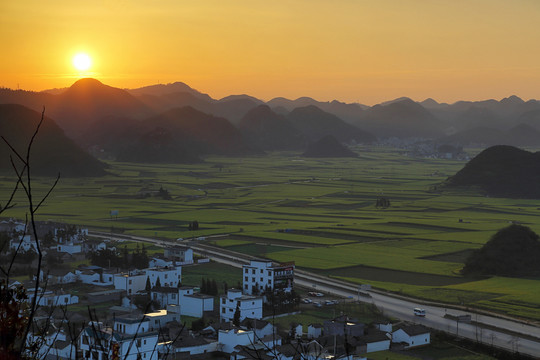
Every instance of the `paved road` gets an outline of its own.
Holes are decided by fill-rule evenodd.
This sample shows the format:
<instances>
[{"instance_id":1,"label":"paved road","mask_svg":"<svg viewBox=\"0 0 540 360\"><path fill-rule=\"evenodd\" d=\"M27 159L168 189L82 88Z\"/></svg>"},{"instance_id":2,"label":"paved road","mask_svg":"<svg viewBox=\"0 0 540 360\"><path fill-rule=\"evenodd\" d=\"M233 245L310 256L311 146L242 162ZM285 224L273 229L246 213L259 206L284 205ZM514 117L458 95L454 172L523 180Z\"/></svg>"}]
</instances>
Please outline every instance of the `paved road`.
<instances>
[{"instance_id":1,"label":"paved road","mask_svg":"<svg viewBox=\"0 0 540 360\"><path fill-rule=\"evenodd\" d=\"M361 301L375 304L385 315L420 324L455 335L502 348L513 352L517 352L540 358L540 327L513 320L467 311L448 309L443 306L427 305L414 300L403 297L396 297L373 291L368 292L370 296L359 296L356 287L352 285L306 272L297 270L295 274L295 281L298 285L348 298L353 298ZM244 254L236 254L222 250L217 251L205 245L192 242L188 245L195 251L203 254L216 261L240 268L248 259ZM472 323L460 322L444 317L448 314L453 315L471 315ZM159 240L129 235L128 239L152 242L159 245L170 245ZM412 310L415 306L425 308L427 314L425 318L414 316ZM93 236L112 237L107 234L92 233Z\"/></svg>"}]
</instances>

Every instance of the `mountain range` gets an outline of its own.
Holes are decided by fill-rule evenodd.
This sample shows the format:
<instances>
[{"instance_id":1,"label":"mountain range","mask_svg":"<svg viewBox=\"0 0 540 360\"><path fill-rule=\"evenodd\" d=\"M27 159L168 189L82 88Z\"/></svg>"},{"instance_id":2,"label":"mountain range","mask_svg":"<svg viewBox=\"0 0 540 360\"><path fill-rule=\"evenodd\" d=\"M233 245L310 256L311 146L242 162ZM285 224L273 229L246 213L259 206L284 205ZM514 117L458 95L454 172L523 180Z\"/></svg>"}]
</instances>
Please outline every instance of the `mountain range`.
<instances>
[{"instance_id":1,"label":"mountain range","mask_svg":"<svg viewBox=\"0 0 540 360\"><path fill-rule=\"evenodd\" d=\"M80 79L68 88L37 92L0 88L0 104L19 104L35 111L45 110L47 117L54 120L67 136L82 148L102 157L147 162L194 162L209 154L232 155L259 154L265 151L296 150L302 151L325 136L330 135L342 143L370 143L383 138L430 138L441 144L488 146L502 144L518 146L540 146L540 102L535 100L524 101L514 95L501 100L460 101L453 104L439 103L432 99L416 102L408 98L400 98L369 107L358 103L347 104L339 101L322 102L306 97L295 99L275 98L267 102L245 94L215 99L181 82L148 86L135 89L121 89L106 85L95 79ZM153 150L145 154L145 147Z\"/></svg>"}]
</instances>

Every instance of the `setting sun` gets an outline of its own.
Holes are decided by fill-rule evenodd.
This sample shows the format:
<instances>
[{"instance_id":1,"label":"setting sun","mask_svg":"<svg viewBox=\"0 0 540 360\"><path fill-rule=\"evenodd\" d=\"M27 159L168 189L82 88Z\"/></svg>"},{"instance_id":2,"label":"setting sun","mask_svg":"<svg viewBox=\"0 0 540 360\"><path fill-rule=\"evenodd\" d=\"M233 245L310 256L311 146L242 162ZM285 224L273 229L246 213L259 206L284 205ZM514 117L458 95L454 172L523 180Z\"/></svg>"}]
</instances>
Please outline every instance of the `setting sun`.
<instances>
[{"instance_id":1,"label":"setting sun","mask_svg":"<svg viewBox=\"0 0 540 360\"><path fill-rule=\"evenodd\" d=\"M88 54L83 53L79 53L74 56L72 61L75 68L80 71L84 71L88 70L91 66L92 62L91 63L91 59Z\"/></svg>"}]
</instances>

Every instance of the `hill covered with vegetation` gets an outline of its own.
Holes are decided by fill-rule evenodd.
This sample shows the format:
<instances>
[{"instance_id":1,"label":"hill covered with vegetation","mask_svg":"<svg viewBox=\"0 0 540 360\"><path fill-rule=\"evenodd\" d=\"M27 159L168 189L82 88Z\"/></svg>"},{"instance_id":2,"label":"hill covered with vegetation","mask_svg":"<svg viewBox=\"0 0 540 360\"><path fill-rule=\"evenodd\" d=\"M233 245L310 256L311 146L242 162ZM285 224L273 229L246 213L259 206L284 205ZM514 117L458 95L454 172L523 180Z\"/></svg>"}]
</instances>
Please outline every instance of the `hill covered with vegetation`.
<instances>
[{"instance_id":1,"label":"hill covered with vegetation","mask_svg":"<svg viewBox=\"0 0 540 360\"><path fill-rule=\"evenodd\" d=\"M50 176L55 176L59 173L64 177L88 177L105 175L105 165L78 147L73 141L66 137L64 133L52 119L44 116L44 120L34 141L31 154L31 170L33 175ZM19 154L25 155L28 144L34 133L41 118L41 114L24 106L12 104L2 104L0 108L0 133ZM0 141L0 153L4 155L0 157L0 170L10 171L12 167L9 156L10 150L4 141ZM13 155L16 164L19 160Z\"/></svg>"},{"instance_id":2,"label":"hill covered with vegetation","mask_svg":"<svg viewBox=\"0 0 540 360\"><path fill-rule=\"evenodd\" d=\"M483 151L470 161L458 172L447 180L445 185L449 187L475 187L486 193L487 195L494 196L518 198L540 198L540 152L533 153L512 146L502 145L497 145L489 148Z\"/></svg>"},{"instance_id":3,"label":"hill covered with vegetation","mask_svg":"<svg viewBox=\"0 0 540 360\"><path fill-rule=\"evenodd\" d=\"M474 251L466 261L463 271L464 274L470 274L493 275L515 277L532 277L540 275L540 245L539 236L528 227L514 224L500 230L480 249Z\"/></svg>"}]
</instances>

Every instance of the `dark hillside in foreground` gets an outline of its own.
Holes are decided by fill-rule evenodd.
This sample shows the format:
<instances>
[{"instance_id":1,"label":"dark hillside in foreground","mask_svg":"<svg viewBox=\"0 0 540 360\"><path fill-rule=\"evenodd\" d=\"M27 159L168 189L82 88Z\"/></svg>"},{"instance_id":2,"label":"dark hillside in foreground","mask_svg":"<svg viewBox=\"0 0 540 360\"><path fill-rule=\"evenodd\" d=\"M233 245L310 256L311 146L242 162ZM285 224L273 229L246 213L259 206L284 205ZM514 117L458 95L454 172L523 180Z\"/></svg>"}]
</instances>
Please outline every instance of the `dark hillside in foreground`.
<instances>
[{"instance_id":1,"label":"dark hillside in foreground","mask_svg":"<svg viewBox=\"0 0 540 360\"><path fill-rule=\"evenodd\" d=\"M44 176L55 176L59 173L65 177L82 177L101 176L105 174L104 164L94 158L82 150L71 140L65 136L63 132L51 118L45 117L32 148L31 157L31 170L33 174ZM41 118L41 114L21 105L5 104L0 106L0 134L21 154L25 154L27 146ZM3 140L0 144L1 153L0 160L0 171L11 171L11 165L9 157L9 149Z\"/></svg>"},{"instance_id":2,"label":"dark hillside in foreground","mask_svg":"<svg viewBox=\"0 0 540 360\"><path fill-rule=\"evenodd\" d=\"M450 187L471 187L478 188L490 196L521 198L531 198L540 199L540 152L533 153L510 146L504 145L498 145L489 148L483 151L465 165L465 167L447 180L445 186Z\"/></svg>"},{"instance_id":3,"label":"dark hillside in foreground","mask_svg":"<svg viewBox=\"0 0 540 360\"><path fill-rule=\"evenodd\" d=\"M336 138L331 135L328 135L309 145L307 149L302 155L306 157L319 158L328 158L351 157L357 157L357 154L352 151L345 146L340 143Z\"/></svg>"}]
</instances>

